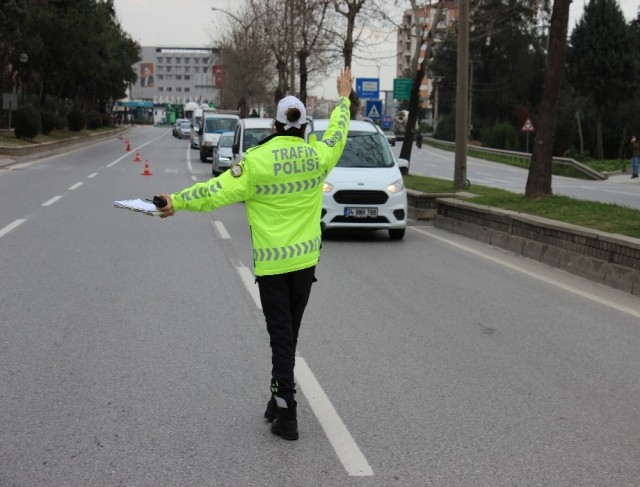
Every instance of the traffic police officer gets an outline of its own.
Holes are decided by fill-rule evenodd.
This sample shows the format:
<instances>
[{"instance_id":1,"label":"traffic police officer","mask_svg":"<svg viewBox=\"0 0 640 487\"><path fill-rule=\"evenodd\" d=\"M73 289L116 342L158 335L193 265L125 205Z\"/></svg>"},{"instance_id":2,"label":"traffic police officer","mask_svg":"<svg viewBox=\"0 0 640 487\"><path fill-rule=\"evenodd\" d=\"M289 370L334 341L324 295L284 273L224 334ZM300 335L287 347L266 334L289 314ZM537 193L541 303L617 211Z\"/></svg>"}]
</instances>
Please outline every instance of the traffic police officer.
<instances>
[{"instance_id":1,"label":"traffic police officer","mask_svg":"<svg viewBox=\"0 0 640 487\"><path fill-rule=\"evenodd\" d=\"M161 209L165 218L183 210L209 212L216 208L244 201L252 238L254 267L272 350L271 396L264 417L273 424L270 431L288 440L298 439L294 376L295 354L301 320L308 301L316 265L320 256L322 194L323 182L342 154L347 139L350 117L350 96L353 80L350 68L340 69L337 79L339 101L330 118L329 126L321 141L305 142L306 112L304 105L296 97L288 96L279 101L274 127L275 133L247 152L243 160L218 177L172 194L162 194L168 204Z\"/></svg>"}]
</instances>

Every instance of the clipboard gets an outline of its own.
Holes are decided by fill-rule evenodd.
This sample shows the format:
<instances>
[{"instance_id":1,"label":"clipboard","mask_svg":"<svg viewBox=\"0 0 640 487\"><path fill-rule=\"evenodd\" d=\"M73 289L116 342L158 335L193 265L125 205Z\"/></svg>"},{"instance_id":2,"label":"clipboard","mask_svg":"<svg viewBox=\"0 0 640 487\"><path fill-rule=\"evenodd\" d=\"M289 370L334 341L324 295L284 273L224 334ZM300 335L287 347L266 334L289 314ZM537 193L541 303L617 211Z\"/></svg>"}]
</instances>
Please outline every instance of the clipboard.
<instances>
[{"instance_id":1,"label":"clipboard","mask_svg":"<svg viewBox=\"0 0 640 487\"><path fill-rule=\"evenodd\" d=\"M121 208L151 216L159 216L163 213L152 203L143 200L138 198L139 199L122 200L114 201L114 206L117 208Z\"/></svg>"}]
</instances>

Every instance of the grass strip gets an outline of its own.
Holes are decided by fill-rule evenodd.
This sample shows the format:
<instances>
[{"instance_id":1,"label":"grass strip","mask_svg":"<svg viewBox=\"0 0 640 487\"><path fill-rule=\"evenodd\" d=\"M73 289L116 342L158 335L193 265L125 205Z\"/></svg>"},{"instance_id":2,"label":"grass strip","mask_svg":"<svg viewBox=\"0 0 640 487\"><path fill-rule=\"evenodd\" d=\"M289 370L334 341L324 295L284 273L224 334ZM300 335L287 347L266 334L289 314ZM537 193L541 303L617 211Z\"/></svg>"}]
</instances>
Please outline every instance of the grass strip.
<instances>
[{"instance_id":1,"label":"grass strip","mask_svg":"<svg viewBox=\"0 0 640 487\"><path fill-rule=\"evenodd\" d=\"M528 199L522 194L518 194L500 189L487 187L474 184L467 192L478 195L468 200L474 203L537 216L614 234L640 238L640 210L620 205L596 202L555 195L537 200ZM407 188L426 193L456 193L451 180L410 175L404 175L404 181Z\"/></svg>"}]
</instances>

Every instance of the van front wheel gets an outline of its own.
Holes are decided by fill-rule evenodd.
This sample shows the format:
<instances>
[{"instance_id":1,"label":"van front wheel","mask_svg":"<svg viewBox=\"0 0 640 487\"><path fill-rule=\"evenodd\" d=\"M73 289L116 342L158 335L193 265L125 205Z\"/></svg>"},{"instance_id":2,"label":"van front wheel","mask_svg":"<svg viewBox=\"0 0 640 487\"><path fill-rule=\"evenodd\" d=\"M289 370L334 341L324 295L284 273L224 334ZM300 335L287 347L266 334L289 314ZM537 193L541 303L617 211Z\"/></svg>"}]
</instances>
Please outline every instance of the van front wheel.
<instances>
[{"instance_id":1,"label":"van front wheel","mask_svg":"<svg viewBox=\"0 0 640 487\"><path fill-rule=\"evenodd\" d=\"M402 228L404 229L389 229L389 235L391 240L400 240L404 238L405 232L406 229Z\"/></svg>"}]
</instances>

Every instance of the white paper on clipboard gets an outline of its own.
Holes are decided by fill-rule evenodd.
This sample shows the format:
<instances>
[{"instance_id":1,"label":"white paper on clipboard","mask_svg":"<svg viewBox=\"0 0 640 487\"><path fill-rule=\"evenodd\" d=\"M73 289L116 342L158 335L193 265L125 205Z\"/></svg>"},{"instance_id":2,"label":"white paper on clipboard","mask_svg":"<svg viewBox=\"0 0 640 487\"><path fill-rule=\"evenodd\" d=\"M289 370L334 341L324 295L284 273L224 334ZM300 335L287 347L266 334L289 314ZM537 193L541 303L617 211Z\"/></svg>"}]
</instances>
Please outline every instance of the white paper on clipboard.
<instances>
[{"instance_id":1,"label":"white paper on clipboard","mask_svg":"<svg viewBox=\"0 0 640 487\"><path fill-rule=\"evenodd\" d=\"M139 199L124 200L114 201L114 206L118 208L122 208L152 216L158 216L163 213L152 203L143 200L138 198Z\"/></svg>"}]
</instances>

